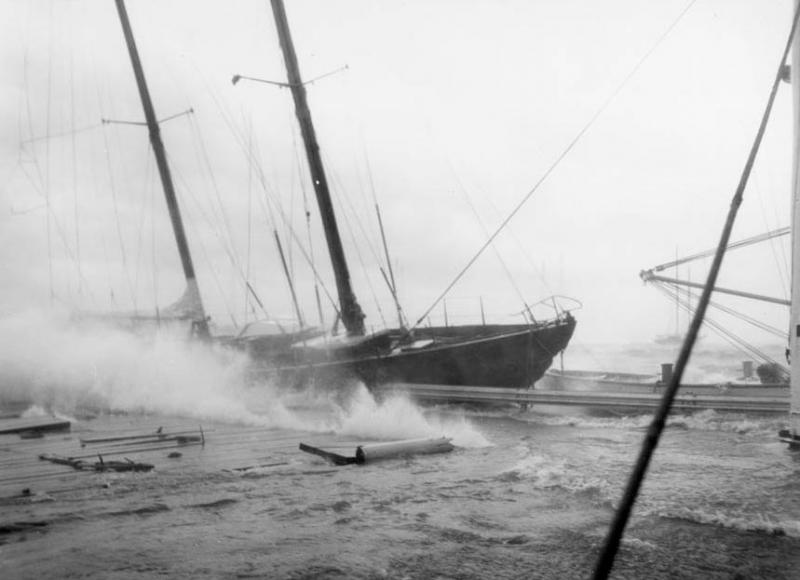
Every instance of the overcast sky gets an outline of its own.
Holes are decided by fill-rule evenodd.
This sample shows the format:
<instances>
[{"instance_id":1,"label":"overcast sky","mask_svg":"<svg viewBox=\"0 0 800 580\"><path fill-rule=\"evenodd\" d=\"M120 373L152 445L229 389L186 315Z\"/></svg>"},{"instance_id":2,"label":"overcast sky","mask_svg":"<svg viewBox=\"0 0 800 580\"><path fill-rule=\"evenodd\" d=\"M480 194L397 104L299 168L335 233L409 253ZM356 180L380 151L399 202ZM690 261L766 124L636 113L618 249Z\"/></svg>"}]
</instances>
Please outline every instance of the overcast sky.
<instances>
[{"instance_id":1,"label":"overcast sky","mask_svg":"<svg viewBox=\"0 0 800 580\"><path fill-rule=\"evenodd\" d=\"M310 104L334 197L356 292L372 326L394 323L391 298L375 264L381 252L370 183L380 204L401 300L410 319L419 317L578 135L613 95L613 99L519 212L495 244L514 282L490 249L447 297L451 323L478 314L480 297L489 316L510 322L522 307L516 287L529 303L557 293L580 300L578 342L647 340L675 330L675 306L637 277L640 270L715 245L764 106L790 24L791 1L697 0L660 44L659 40L689 3L685 0L569 0L369 1L289 0L286 9L305 80L349 67L308 86ZM94 309L165 306L182 291L180 270L144 127L118 124L100 126L100 118L140 122L143 117L115 8L112 0L54 1L0 1L0 192L0 305L5 313L48 305L51 287L57 304ZM317 322L308 267L289 231L287 219L309 252L303 216L303 187L313 203L289 91L254 81L230 84L234 73L283 82L285 73L268 1L130 0L127 6L159 118L195 111L161 125L177 184L203 296L218 324L245 321L244 277L252 282L271 316L293 315L271 233L276 226L287 248L307 319ZM784 84L734 235L735 240L789 224L790 92ZM719 285L786 297L786 242L730 254ZM316 207L311 205L313 254L332 292ZM747 311L783 328L788 312L780 307L755 305ZM699 263L680 273L699 282L706 271Z\"/></svg>"}]
</instances>

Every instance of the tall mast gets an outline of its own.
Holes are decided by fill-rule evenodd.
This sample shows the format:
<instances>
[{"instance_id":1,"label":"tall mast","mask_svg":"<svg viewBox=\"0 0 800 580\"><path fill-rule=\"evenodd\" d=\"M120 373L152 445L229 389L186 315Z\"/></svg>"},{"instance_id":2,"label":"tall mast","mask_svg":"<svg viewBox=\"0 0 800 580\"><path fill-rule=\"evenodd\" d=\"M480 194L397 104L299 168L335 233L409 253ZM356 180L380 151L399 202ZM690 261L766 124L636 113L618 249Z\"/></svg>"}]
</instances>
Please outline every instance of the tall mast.
<instances>
[{"instance_id":1,"label":"tall mast","mask_svg":"<svg viewBox=\"0 0 800 580\"><path fill-rule=\"evenodd\" d=\"M180 302L181 306L191 310L195 330L200 337L205 338L209 336L208 326L197 283L193 264L167 159L158 124L129 20L123 0L115 0L144 111L150 139L158 169L187 285L186 291Z\"/></svg>"},{"instance_id":2,"label":"tall mast","mask_svg":"<svg viewBox=\"0 0 800 580\"><path fill-rule=\"evenodd\" d=\"M791 374L790 427L795 436L800 436L800 41L796 33L791 51L791 77L793 108L793 143L792 166L792 220L791 224L792 240L791 268L792 272L789 344L791 360L790 365ZM800 4L800 0L794 0L795 14Z\"/></svg>"},{"instance_id":3,"label":"tall mast","mask_svg":"<svg viewBox=\"0 0 800 580\"><path fill-rule=\"evenodd\" d=\"M289 84L294 99L296 114L301 130L312 180L318 203L334 272L343 323L349 335L364 335L364 315L352 290L349 273L337 224L326 177L307 101L305 88L302 81L284 7L282 0L271 0L272 8L287 71Z\"/></svg>"}]
</instances>

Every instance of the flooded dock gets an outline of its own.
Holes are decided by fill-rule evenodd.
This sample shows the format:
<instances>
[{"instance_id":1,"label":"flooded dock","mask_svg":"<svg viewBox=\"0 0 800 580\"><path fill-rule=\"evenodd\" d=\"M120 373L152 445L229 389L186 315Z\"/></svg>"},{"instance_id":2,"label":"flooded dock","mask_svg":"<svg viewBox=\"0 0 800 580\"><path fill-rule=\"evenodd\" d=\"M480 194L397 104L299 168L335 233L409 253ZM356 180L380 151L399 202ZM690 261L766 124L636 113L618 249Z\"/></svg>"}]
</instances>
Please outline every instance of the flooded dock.
<instances>
[{"instance_id":1,"label":"flooded dock","mask_svg":"<svg viewBox=\"0 0 800 580\"><path fill-rule=\"evenodd\" d=\"M330 429L319 428L319 409L296 411L298 429L234 421L153 414L106 414L70 420L69 431L50 431L31 439L12 433L0 435L0 566L4 578L147 578L159 575L175 578L410 578L452 577L543 578L588 577L649 418L647 414L605 416L574 411L552 414L516 407L473 408L450 404L418 408L404 398L389 399L368 408L367 416L354 407L328 408L327 415L339 417ZM626 537L616 568L623 577L684 578L793 578L800 563L800 509L795 456L776 440L781 418L705 411L673 416ZM454 452L394 458L372 463L339 466L298 449L302 443L348 456L359 444L433 435L453 437ZM84 470L39 459L46 453L92 462L128 461L153 465L152 471Z\"/></svg>"}]
</instances>

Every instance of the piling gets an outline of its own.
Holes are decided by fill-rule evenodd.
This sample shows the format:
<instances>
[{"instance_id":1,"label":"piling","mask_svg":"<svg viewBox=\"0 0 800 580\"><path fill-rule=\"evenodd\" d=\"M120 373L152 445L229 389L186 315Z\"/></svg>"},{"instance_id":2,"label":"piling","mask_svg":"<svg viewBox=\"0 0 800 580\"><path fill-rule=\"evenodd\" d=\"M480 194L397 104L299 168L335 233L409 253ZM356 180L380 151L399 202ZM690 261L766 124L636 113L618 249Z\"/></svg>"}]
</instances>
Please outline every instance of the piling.
<instances>
[{"instance_id":1,"label":"piling","mask_svg":"<svg viewBox=\"0 0 800 580\"><path fill-rule=\"evenodd\" d=\"M669 384L672 378L673 374L673 363L661 363L661 382L664 384Z\"/></svg>"}]
</instances>

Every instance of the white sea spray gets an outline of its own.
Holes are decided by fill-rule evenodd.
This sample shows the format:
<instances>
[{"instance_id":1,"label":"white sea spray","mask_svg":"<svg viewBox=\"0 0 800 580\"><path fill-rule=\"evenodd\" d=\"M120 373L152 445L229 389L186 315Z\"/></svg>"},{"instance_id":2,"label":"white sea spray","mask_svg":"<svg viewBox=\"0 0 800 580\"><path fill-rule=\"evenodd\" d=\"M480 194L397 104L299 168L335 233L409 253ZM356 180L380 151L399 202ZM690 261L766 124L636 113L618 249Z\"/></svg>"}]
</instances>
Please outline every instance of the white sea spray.
<instances>
[{"instance_id":1,"label":"white sea spray","mask_svg":"<svg viewBox=\"0 0 800 580\"><path fill-rule=\"evenodd\" d=\"M302 390L280 389L266 381L248 377L248 360L244 354L217 345L188 341L185 333L165 330L145 337L103 324L77 325L65 314L47 315L40 312L28 312L2 318L0 327L0 397L11 399L25 398L44 414L73 414L78 410L91 409L100 412L154 413L296 430L334 433L375 440L447 436L461 447L482 447L490 444L463 414L429 415L407 398L395 396L378 402L362 383L347 386L322 384Z\"/></svg>"}]
</instances>

